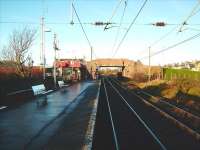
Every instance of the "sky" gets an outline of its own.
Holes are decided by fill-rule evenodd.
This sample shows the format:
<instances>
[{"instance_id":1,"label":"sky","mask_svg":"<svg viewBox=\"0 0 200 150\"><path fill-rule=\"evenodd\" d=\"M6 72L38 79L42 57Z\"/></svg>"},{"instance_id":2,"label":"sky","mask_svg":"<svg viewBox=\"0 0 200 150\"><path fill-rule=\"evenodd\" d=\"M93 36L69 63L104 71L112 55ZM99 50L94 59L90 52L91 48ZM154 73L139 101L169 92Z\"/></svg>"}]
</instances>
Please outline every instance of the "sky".
<instances>
[{"instance_id":1,"label":"sky","mask_svg":"<svg viewBox=\"0 0 200 150\"><path fill-rule=\"evenodd\" d=\"M108 22L115 8L120 0L74 0L74 5L94 51L94 58L126 58L132 60L139 60L148 65L148 58L147 60L149 46L151 46L151 54L168 47L188 38L196 34L200 33L200 12L189 18L183 32L178 32L180 25L189 15L195 6L199 6L197 10L200 10L200 6L198 4L200 0L148 0L146 4L128 33L122 44L114 56L113 55L117 46L145 0L127 0L127 5L123 21L118 36L114 49L113 47L117 32L118 32L120 20L125 6L124 0L122 1L110 22L118 23L115 26L105 31L103 26L95 26L89 23L94 23L98 21ZM74 23L78 23L76 15L72 13L71 0L0 0L0 49L9 42L9 37L13 30L21 30L25 27L37 30L36 38L30 50L34 61L35 65L40 64L40 33L41 29L40 20L43 15L45 19L45 29L50 29L52 32L45 32L45 48L47 63L51 66L54 58L53 43L53 36L56 32L59 42L59 58L83 58L90 59L90 47L82 31L80 24L71 25L70 23L73 19ZM177 62L196 60L200 60L200 37L199 37L157 55L151 58L151 65L162 65ZM151 25L152 23L163 22L170 24L163 27L158 27ZM165 38L156 44L152 44L173 29L175 29Z\"/></svg>"}]
</instances>

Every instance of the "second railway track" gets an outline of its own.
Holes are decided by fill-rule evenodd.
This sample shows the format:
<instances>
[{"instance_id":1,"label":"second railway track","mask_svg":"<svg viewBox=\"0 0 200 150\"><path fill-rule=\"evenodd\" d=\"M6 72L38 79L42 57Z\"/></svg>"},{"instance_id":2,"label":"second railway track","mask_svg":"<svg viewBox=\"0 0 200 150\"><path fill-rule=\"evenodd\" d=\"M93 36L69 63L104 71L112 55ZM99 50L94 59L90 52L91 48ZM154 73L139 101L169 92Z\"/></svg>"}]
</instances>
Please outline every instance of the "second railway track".
<instances>
[{"instance_id":1,"label":"second railway track","mask_svg":"<svg viewBox=\"0 0 200 150\"><path fill-rule=\"evenodd\" d=\"M185 149L194 150L199 149L199 141L176 126L153 108L141 101L138 97L133 95L128 91L123 90L120 86L108 78L104 78L101 85L100 92L99 102L95 127L93 140L92 149L102 149L106 150L117 149L127 150L138 149L144 150L149 149L181 149Z\"/></svg>"},{"instance_id":2,"label":"second railway track","mask_svg":"<svg viewBox=\"0 0 200 150\"><path fill-rule=\"evenodd\" d=\"M147 102L149 102L155 107L159 109L163 112L172 117L175 122L187 130L191 134L195 137L200 140L200 117L174 105L164 100L158 98L140 89L139 91L131 91L127 88L121 85L119 81L113 78L112 79L112 80L122 88L129 91L141 99Z\"/></svg>"}]
</instances>

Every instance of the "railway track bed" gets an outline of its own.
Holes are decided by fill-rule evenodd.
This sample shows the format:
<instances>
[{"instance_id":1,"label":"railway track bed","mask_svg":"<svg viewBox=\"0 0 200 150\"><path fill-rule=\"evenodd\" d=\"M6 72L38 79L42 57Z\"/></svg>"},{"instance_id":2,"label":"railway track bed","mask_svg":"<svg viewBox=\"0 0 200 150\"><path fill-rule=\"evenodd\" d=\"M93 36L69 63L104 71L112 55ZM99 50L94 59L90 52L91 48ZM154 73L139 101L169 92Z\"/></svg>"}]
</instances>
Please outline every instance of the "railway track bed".
<instances>
[{"instance_id":1,"label":"railway track bed","mask_svg":"<svg viewBox=\"0 0 200 150\"><path fill-rule=\"evenodd\" d=\"M149 149L186 149L195 150L200 148L200 142L198 138L196 138L175 124L162 114L158 112L158 110L141 100L137 95L133 95L131 92L126 90L110 78L104 78L101 83L99 103L98 106L96 122L94 132L93 140L92 149Z\"/></svg>"},{"instance_id":2,"label":"railway track bed","mask_svg":"<svg viewBox=\"0 0 200 150\"><path fill-rule=\"evenodd\" d=\"M199 134L200 132L200 118L199 116L184 109L168 102L162 98L160 97L156 97L152 95L151 94L146 92L141 89L137 90L138 91L131 90L131 89L121 85L121 86L127 90L128 90L139 96L143 99L149 102L159 108L163 111L172 116L189 127L190 128ZM116 80L113 80L118 84L120 84L120 82ZM135 86L136 88L136 85Z\"/></svg>"}]
</instances>

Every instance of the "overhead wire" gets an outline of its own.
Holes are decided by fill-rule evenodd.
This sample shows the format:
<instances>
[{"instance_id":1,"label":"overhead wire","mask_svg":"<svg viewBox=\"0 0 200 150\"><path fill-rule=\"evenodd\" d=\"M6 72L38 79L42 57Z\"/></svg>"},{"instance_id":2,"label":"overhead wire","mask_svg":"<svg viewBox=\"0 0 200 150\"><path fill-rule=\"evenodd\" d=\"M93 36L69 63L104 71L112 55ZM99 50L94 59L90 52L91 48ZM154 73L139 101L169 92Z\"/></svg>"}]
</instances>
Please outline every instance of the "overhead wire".
<instances>
[{"instance_id":1,"label":"overhead wire","mask_svg":"<svg viewBox=\"0 0 200 150\"><path fill-rule=\"evenodd\" d=\"M91 42L90 42L85 30L81 21L77 12L73 3L72 2L72 6L74 10L76 16L78 20L78 22L79 22L83 32L88 43L90 47L92 47Z\"/></svg>"},{"instance_id":2,"label":"overhead wire","mask_svg":"<svg viewBox=\"0 0 200 150\"><path fill-rule=\"evenodd\" d=\"M189 27L188 29L187 27L187 29L195 31L200 31L200 29L194 28Z\"/></svg>"},{"instance_id":3,"label":"overhead wire","mask_svg":"<svg viewBox=\"0 0 200 150\"><path fill-rule=\"evenodd\" d=\"M179 42L167 47L167 48L162 49L150 55L150 57L152 57L159 54L169 50L180 45L192 40L197 38L200 37L200 33L194 35L193 36L186 39L180 42ZM138 60L141 60L149 58L149 56L146 56L140 59Z\"/></svg>"},{"instance_id":4,"label":"overhead wire","mask_svg":"<svg viewBox=\"0 0 200 150\"><path fill-rule=\"evenodd\" d=\"M123 12L121 17L119 26L116 34L112 48L112 52L113 51L116 45L119 35L121 28L122 24L125 14L125 13L127 6L127 1L129 0L125 0L124 3L124 7Z\"/></svg>"},{"instance_id":5,"label":"overhead wire","mask_svg":"<svg viewBox=\"0 0 200 150\"><path fill-rule=\"evenodd\" d=\"M123 0L119 0L119 1L116 6L113 10L112 14L107 23L110 23L112 19L115 15L120 5ZM105 30L107 28L108 24L107 24L104 29Z\"/></svg>"},{"instance_id":6,"label":"overhead wire","mask_svg":"<svg viewBox=\"0 0 200 150\"><path fill-rule=\"evenodd\" d=\"M92 50L95 56L97 57L95 51L91 48L93 48L91 43L87 35L82 23L79 16L73 3L72 2L72 6L74 10L76 16L81 27L87 41L89 45L89 46Z\"/></svg>"},{"instance_id":7,"label":"overhead wire","mask_svg":"<svg viewBox=\"0 0 200 150\"><path fill-rule=\"evenodd\" d=\"M198 2L194 7L190 13L186 18L181 24L180 28L179 28L178 32L181 32L182 31L184 26L187 25L188 20L193 16L197 14L200 10L199 5L200 7L200 1L198 1Z\"/></svg>"},{"instance_id":8,"label":"overhead wire","mask_svg":"<svg viewBox=\"0 0 200 150\"><path fill-rule=\"evenodd\" d=\"M149 45L148 48L151 47L155 46L155 45L166 38L174 31L179 27L177 26L174 27L168 32L160 37L160 38L156 40L151 44L150 43L150 47ZM145 49L138 54L144 54L145 53L147 49Z\"/></svg>"},{"instance_id":9,"label":"overhead wire","mask_svg":"<svg viewBox=\"0 0 200 150\"><path fill-rule=\"evenodd\" d=\"M113 55L113 58L115 56L118 51L120 47L124 41L128 33L135 22L138 17L145 6L148 0L145 0L142 5L138 12L131 23L123 36L116 49Z\"/></svg>"},{"instance_id":10,"label":"overhead wire","mask_svg":"<svg viewBox=\"0 0 200 150\"><path fill-rule=\"evenodd\" d=\"M200 6L200 0L197 5L196 4L194 8L193 8L191 12L185 20L180 24L173 24L176 25L173 29L172 27L172 30L171 30L165 34L155 41L149 46L147 47L151 47L154 46L158 43L165 39L166 38L174 31L179 28L178 32L179 31L180 32L185 31L181 28L183 28L183 26L187 25L188 26L191 24L186 23L191 17L197 14L200 10L200 9L196 9ZM197 23L196 25L198 25Z\"/></svg>"},{"instance_id":11,"label":"overhead wire","mask_svg":"<svg viewBox=\"0 0 200 150\"><path fill-rule=\"evenodd\" d=\"M168 32L155 41L148 47L151 47L155 45L164 39L168 37L171 33L177 29L177 26L174 27Z\"/></svg>"},{"instance_id":12,"label":"overhead wire","mask_svg":"<svg viewBox=\"0 0 200 150\"><path fill-rule=\"evenodd\" d=\"M0 25L1 24L40 24L40 22L28 21L13 21L7 20L9 21L3 21L1 17ZM65 25L69 25L72 23L70 22L71 23L67 22L45 22L45 24L54 24L59 25L59 24L63 25L61 24ZM151 23L142 23L144 24L138 23L138 24L136 23L133 25L138 26L153 26L153 24ZM96 25L95 23L97 22L82 22L82 24L89 25ZM191 24L187 24L187 26L200 26L200 24L196 23L189 23ZM167 24L169 26L175 26L179 25L179 26L182 24L173 23ZM119 27L120 22L113 22L111 23L117 25L112 27ZM120 24L125 25L130 24L130 22L123 22ZM80 23L76 22L73 23L76 25L80 25Z\"/></svg>"}]
</instances>

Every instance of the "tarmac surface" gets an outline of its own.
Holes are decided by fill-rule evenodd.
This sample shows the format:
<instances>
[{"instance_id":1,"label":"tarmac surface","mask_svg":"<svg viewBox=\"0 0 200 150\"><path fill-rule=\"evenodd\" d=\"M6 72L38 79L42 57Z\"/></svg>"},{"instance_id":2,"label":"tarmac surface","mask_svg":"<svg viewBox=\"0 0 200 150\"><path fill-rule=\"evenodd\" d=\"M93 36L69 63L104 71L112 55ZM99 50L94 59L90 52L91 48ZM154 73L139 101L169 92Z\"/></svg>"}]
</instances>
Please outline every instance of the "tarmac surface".
<instances>
[{"instance_id":1,"label":"tarmac surface","mask_svg":"<svg viewBox=\"0 0 200 150\"><path fill-rule=\"evenodd\" d=\"M35 149L57 150L68 149L72 150L75 149L80 149L84 146L85 138L91 113L93 109L94 104L97 99L98 88L99 86L98 82L92 81L88 81L86 82L78 83L73 85L66 88L61 89L50 94L46 96L36 98L31 101L19 106L15 108L0 110L0 149L5 150L21 150L26 149L30 150ZM45 103L45 99L47 100ZM39 103L38 105L37 100Z\"/></svg>"}]
</instances>

